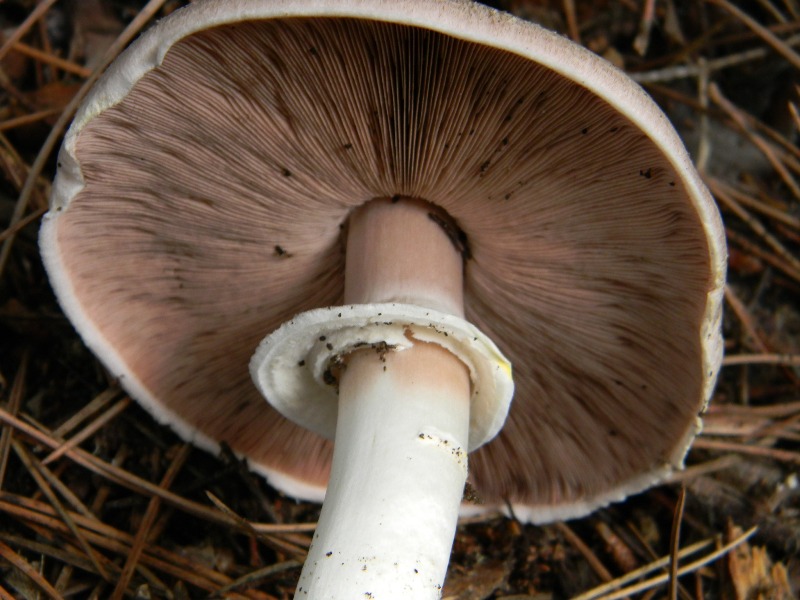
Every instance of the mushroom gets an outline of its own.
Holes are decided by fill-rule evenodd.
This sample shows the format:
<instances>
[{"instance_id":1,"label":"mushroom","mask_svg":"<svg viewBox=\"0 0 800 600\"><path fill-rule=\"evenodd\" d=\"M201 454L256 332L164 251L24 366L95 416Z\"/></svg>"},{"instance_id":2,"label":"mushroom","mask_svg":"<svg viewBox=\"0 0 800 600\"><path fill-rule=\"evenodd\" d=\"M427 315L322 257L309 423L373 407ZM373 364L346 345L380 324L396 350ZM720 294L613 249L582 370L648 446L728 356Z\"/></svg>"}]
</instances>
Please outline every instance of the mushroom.
<instances>
[{"instance_id":1,"label":"mushroom","mask_svg":"<svg viewBox=\"0 0 800 600\"><path fill-rule=\"evenodd\" d=\"M719 214L671 125L648 96L620 72L587 51L533 24L464 1L210 0L181 9L150 30L117 60L87 98L64 141L51 203L41 234L42 255L58 299L86 342L135 399L188 440L214 452L224 441L283 492L303 499L327 500L298 589L298 598L436 598L444 578L469 459L469 480L484 503L472 510L510 509L521 520L539 523L578 516L661 481L683 461L713 387L721 357L720 314L726 255Z\"/></svg>"},{"instance_id":2,"label":"mushroom","mask_svg":"<svg viewBox=\"0 0 800 600\"><path fill-rule=\"evenodd\" d=\"M467 474L467 453L494 437L504 422L513 390L510 364L487 337L463 319L463 248L458 245L457 225L437 207L411 198L373 198L349 214L347 231L344 305L303 312L264 339L250 363L254 378L265 397L285 416L335 442L330 480L319 522L296 592L314 597L352 598L371 593L376 597L432 597L444 580Z\"/></svg>"}]
</instances>

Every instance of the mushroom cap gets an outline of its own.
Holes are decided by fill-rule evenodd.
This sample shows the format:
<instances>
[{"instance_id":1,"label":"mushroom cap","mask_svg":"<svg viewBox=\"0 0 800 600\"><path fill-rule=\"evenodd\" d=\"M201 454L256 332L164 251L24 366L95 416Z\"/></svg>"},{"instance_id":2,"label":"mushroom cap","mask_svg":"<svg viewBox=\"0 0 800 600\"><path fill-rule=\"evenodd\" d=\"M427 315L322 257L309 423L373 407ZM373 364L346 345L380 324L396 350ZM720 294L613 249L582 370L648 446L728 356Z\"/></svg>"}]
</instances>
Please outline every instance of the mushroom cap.
<instances>
[{"instance_id":1,"label":"mushroom cap","mask_svg":"<svg viewBox=\"0 0 800 600\"><path fill-rule=\"evenodd\" d=\"M448 211L466 235L470 253L464 272L466 318L491 338L514 365L516 394L503 432L471 456L471 479L486 509L512 504L518 517L539 522L576 516L640 490L680 467L714 384L721 357L720 313L726 254L720 217L673 128L649 97L617 69L556 34L488 8L461 1L211 0L183 8L151 29L119 58L86 99L64 141L49 213L40 232L44 261L61 304L84 339L133 397L185 438L213 451L224 441L279 488L297 497L321 500L330 467L331 443L279 416L259 395L247 374L250 355L264 336L301 311L342 303L344 260L340 229L352 209L373 198L400 195L425 199Z\"/></svg>"}]
</instances>

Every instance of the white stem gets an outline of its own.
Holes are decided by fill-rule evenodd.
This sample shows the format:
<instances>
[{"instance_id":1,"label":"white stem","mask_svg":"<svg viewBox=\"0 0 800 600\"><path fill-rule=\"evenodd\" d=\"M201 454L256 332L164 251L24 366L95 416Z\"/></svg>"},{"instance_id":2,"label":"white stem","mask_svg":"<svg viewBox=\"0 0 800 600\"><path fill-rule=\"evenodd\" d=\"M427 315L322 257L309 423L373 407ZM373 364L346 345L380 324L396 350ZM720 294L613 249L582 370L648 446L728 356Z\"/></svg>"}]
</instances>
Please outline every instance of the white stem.
<instances>
[{"instance_id":1,"label":"white stem","mask_svg":"<svg viewBox=\"0 0 800 600\"><path fill-rule=\"evenodd\" d=\"M459 359L439 345L417 341L411 348L400 351L363 349L350 354L339 380L339 399L333 464L320 520L294 598L320 600L433 600L441 596L467 473L467 456L470 414L470 382L468 369ZM452 240L456 225L432 205L408 198L395 203L385 199L369 202L350 215L347 245L345 304L385 302L408 303L463 316L462 257Z\"/></svg>"},{"instance_id":2,"label":"white stem","mask_svg":"<svg viewBox=\"0 0 800 600\"><path fill-rule=\"evenodd\" d=\"M408 303L463 317L463 258L450 236L457 236L458 227L441 209L420 200L404 199L397 202L374 200L354 211L350 216L346 252L345 289L344 304L365 304L385 302ZM444 226L451 228L449 236Z\"/></svg>"},{"instance_id":3,"label":"white stem","mask_svg":"<svg viewBox=\"0 0 800 600\"><path fill-rule=\"evenodd\" d=\"M439 599L448 563L467 471L470 384L467 370L457 358L439 346L418 342L411 349L380 355L373 350L362 350L353 354L340 380L339 411L331 476L319 524L294 597L317 600L394 599Z\"/></svg>"}]
</instances>

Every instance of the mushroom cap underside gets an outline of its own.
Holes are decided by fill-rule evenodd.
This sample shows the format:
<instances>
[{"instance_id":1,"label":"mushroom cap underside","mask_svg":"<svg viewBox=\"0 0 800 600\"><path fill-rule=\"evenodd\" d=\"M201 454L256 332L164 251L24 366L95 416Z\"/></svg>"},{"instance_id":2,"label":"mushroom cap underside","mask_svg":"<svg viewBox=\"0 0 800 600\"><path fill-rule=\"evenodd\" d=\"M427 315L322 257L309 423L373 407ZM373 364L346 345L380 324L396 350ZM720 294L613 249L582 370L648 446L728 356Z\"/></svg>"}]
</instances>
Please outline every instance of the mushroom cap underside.
<instances>
[{"instance_id":1,"label":"mushroom cap underside","mask_svg":"<svg viewBox=\"0 0 800 600\"><path fill-rule=\"evenodd\" d=\"M493 340L514 365L516 394L505 428L495 440L471 455L471 480L486 508L506 503L536 508L532 520L571 516L645 486L680 464L716 376L719 354L719 303L724 255L718 218L664 117L642 130L634 117L577 82L518 53L417 26L361 18L304 16L224 23L173 42L160 63L133 80L125 97L84 117L67 138L53 206L41 233L44 258L62 305L90 346L136 398L185 437L213 449L222 440L292 494L319 499L328 475L332 444L280 417L259 395L247 374L250 355L264 336L301 311L342 303L344 263L341 229L352 210L371 199L398 195L428 200L448 212L467 236L470 257L465 264L465 316ZM657 115L652 102L630 83L630 90L604 92ZM550 43L569 43L523 24Z\"/></svg>"}]
</instances>

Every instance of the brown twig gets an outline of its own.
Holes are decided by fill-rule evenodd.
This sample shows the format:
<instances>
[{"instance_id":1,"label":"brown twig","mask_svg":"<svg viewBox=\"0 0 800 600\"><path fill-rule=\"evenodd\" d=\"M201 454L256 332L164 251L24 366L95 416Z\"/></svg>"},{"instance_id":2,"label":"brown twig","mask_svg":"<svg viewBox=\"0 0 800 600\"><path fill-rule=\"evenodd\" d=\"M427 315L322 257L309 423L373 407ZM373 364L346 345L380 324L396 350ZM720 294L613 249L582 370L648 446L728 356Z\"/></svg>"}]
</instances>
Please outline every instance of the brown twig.
<instances>
[{"instance_id":1,"label":"brown twig","mask_svg":"<svg viewBox=\"0 0 800 600\"><path fill-rule=\"evenodd\" d=\"M62 109L58 108L53 109L46 109L18 117L8 119L4 121L0 122L0 132L7 131L20 127L23 127L41 121L59 114ZM1 240L5 238L0 238Z\"/></svg>"},{"instance_id":2,"label":"brown twig","mask_svg":"<svg viewBox=\"0 0 800 600\"><path fill-rule=\"evenodd\" d=\"M724 290L724 296L729 306L740 322L744 330L746 341L752 344L756 350L762 353L768 353L769 349L763 340L761 334L747 308L730 285L726 284Z\"/></svg>"},{"instance_id":3,"label":"brown twig","mask_svg":"<svg viewBox=\"0 0 800 600\"><path fill-rule=\"evenodd\" d=\"M741 110L723 96L718 86L712 82L709 87L709 96L712 101L723 110L728 117L737 125L739 129L758 150L764 155L792 192L796 198L800 200L800 186L782 162L771 145L759 135L748 127L747 118Z\"/></svg>"},{"instance_id":4,"label":"brown twig","mask_svg":"<svg viewBox=\"0 0 800 600\"><path fill-rule=\"evenodd\" d=\"M306 549L297 546L289 542L260 533L254 529L251 523L239 515L225 504L211 492L207 491L206 495L219 510L239 523L242 530L248 531L253 535L266 544L281 552L284 552L299 559L304 560L307 554Z\"/></svg>"},{"instance_id":5,"label":"brown twig","mask_svg":"<svg viewBox=\"0 0 800 600\"><path fill-rule=\"evenodd\" d=\"M51 56L54 55L53 49L48 30L47 22L44 16L37 21L39 39L44 53ZM48 82L56 81L59 77L58 68L50 64Z\"/></svg>"},{"instance_id":6,"label":"brown twig","mask_svg":"<svg viewBox=\"0 0 800 600\"><path fill-rule=\"evenodd\" d=\"M766 457L781 462L800 464L800 453L792 451L768 447L729 441L715 440L701 437L695 440L694 445L696 448L720 451L733 452L757 456Z\"/></svg>"},{"instance_id":7,"label":"brown twig","mask_svg":"<svg viewBox=\"0 0 800 600\"><path fill-rule=\"evenodd\" d=\"M151 0L141 10L112 45L99 65L87 79L63 111L39 151L18 198L10 223L12 227L25 213L37 180L59 139L74 113L102 72L164 5L168 0ZM0 277L4 272L15 236L13 235L3 241L0 247ZM56 0L45 0L34 12L44 5L50 6ZM8 45L8 41L0 50L0 59L3 55L3 49Z\"/></svg>"},{"instance_id":8,"label":"brown twig","mask_svg":"<svg viewBox=\"0 0 800 600\"><path fill-rule=\"evenodd\" d=\"M752 441L759 437L761 438L776 437L794 441L800 441L800 413L787 418L777 421L763 423L760 427L757 428L744 438L744 441Z\"/></svg>"},{"instance_id":9,"label":"brown twig","mask_svg":"<svg viewBox=\"0 0 800 600\"><path fill-rule=\"evenodd\" d=\"M187 513L208 521L247 532L252 532L252 525L243 526L242 522L222 512L182 497L158 486L78 448L74 448L66 452L66 456L79 465L109 480L135 492L150 496L156 496L171 505ZM41 444L51 448L58 448L64 440L54 439L41 424L38 429L24 422L0 407L0 421L12 427ZM271 533L269 524L261 524L258 529L258 533ZM286 525L275 526L276 535L286 531ZM300 524L299 528L308 527Z\"/></svg>"},{"instance_id":10,"label":"brown twig","mask_svg":"<svg viewBox=\"0 0 800 600\"><path fill-rule=\"evenodd\" d=\"M666 479L664 483L684 483L695 478L731 468L741 462L740 457L733 455L727 455L699 464L690 466L683 470L675 472Z\"/></svg>"},{"instance_id":11,"label":"brown twig","mask_svg":"<svg viewBox=\"0 0 800 600\"><path fill-rule=\"evenodd\" d=\"M780 23L786 23L788 20L785 15L782 14L778 8L774 6L770 0L756 0L759 5L766 11L777 21Z\"/></svg>"},{"instance_id":12,"label":"brown twig","mask_svg":"<svg viewBox=\"0 0 800 600\"><path fill-rule=\"evenodd\" d=\"M795 129L800 129L800 112L798 111L797 104L793 102L789 102L788 106L794 123ZM798 88L795 88L796 93L800 93L800 89L799 91Z\"/></svg>"},{"instance_id":13,"label":"brown twig","mask_svg":"<svg viewBox=\"0 0 800 600\"><path fill-rule=\"evenodd\" d=\"M579 44L581 43L580 35L580 31L576 14L575 0L563 0L563 5L567 26L567 30L570 37L573 41Z\"/></svg>"},{"instance_id":14,"label":"brown twig","mask_svg":"<svg viewBox=\"0 0 800 600\"><path fill-rule=\"evenodd\" d=\"M634 50L641 56L645 55L649 46L650 36L655 14L655 0L644 0L644 6L638 32L633 44Z\"/></svg>"},{"instance_id":15,"label":"brown twig","mask_svg":"<svg viewBox=\"0 0 800 600\"><path fill-rule=\"evenodd\" d=\"M10 395L7 409L10 414L15 416L18 414L24 394L30 356L30 350L26 349L23 354L16 372L12 386L10 391ZM10 428L4 427L0 433L0 489L3 488L12 439L13 433Z\"/></svg>"},{"instance_id":16,"label":"brown twig","mask_svg":"<svg viewBox=\"0 0 800 600\"><path fill-rule=\"evenodd\" d=\"M725 414L740 415L747 418L763 417L770 418L782 418L800 412L800 401L799 401L760 406L742 406L734 404L713 404L709 407L708 414L724 413Z\"/></svg>"},{"instance_id":17,"label":"brown twig","mask_svg":"<svg viewBox=\"0 0 800 600\"><path fill-rule=\"evenodd\" d=\"M58 475L45 466L39 461L37 461L31 453L26 451L26 453L32 462L37 471L58 494L75 510L87 518L97 520L93 511L88 508L66 484L60 480Z\"/></svg>"},{"instance_id":18,"label":"brown twig","mask_svg":"<svg viewBox=\"0 0 800 600\"><path fill-rule=\"evenodd\" d=\"M252 585L257 582L280 573L301 567L302 563L300 561L290 560L270 565L251 572L235 580L229 584L220 588L215 595L220 596L244 586Z\"/></svg>"},{"instance_id":19,"label":"brown twig","mask_svg":"<svg viewBox=\"0 0 800 600\"><path fill-rule=\"evenodd\" d=\"M671 600L677 600L678 592L678 553L680 545L680 529L684 511L686 491L685 487L681 486L674 513L670 537L670 562L669 577L667 597Z\"/></svg>"},{"instance_id":20,"label":"brown twig","mask_svg":"<svg viewBox=\"0 0 800 600\"><path fill-rule=\"evenodd\" d=\"M6 136L0 131L0 165L5 173L9 182L15 190L21 190L24 183L30 172L28 167L23 160L19 153ZM37 187L33 190L36 192L34 199L35 205L34 209L40 208L46 205L46 190L49 190L49 182L41 178L37 178Z\"/></svg>"},{"instance_id":21,"label":"brown twig","mask_svg":"<svg viewBox=\"0 0 800 600\"><path fill-rule=\"evenodd\" d=\"M126 396L110 407L80 431L61 445L47 456L42 462L46 466L59 458L72 448L76 447L123 412L131 403L130 398Z\"/></svg>"},{"instance_id":22,"label":"brown twig","mask_svg":"<svg viewBox=\"0 0 800 600\"><path fill-rule=\"evenodd\" d=\"M722 366L748 365L777 365L795 367L800 367L800 355L784 354L763 353L759 354L751 354L729 355L723 357Z\"/></svg>"},{"instance_id":23,"label":"brown twig","mask_svg":"<svg viewBox=\"0 0 800 600\"><path fill-rule=\"evenodd\" d=\"M221 586L229 584L232 580L222 573L204 566L186 557L161 548L148 546L141 556L141 563L208 591L215 591ZM42 503L0 492L0 511L13 515L19 521L30 527L41 525L37 532L47 539L51 539L55 533L63 534L68 532L67 528L60 520L53 518L55 513L51 507ZM133 536L71 512L70 517L82 528L82 533L90 543L123 556L127 555L133 543Z\"/></svg>"},{"instance_id":24,"label":"brown twig","mask_svg":"<svg viewBox=\"0 0 800 600\"><path fill-rule=\"evenodd\" d=\"M13 236L26 227L41 218L47 210L43 208L36 210L32 213L21 219L15 224L4 231L0 232L0 242Z\"/></svg>"},{"instance_id":25,"label":"brown twig","mask_svg":"<svg viewBox=\"0 0 800 600\"><path fill-rule=\"evenodd\" d=\"M738 246L743 250L764 261L782 272L795 281L800 281L800 271L793 268L783 260L774 254L767 251L751 241L741 234L726 226L725 231L729 242Z\"/></svg>"},{"instance_id":26,"label":"brown twig","mask_svg":"<svg viewBox=\"0 0 800 600\"><path fill-rule=\"evenodd\" d=\"M121 600L136 567L145 545L149 531L158 513L161 503L159 498L154 496L150 500L127 557L121 574L111 595L109 600ZM168 489L187 459L191 451L191 446L184 444L175 456L160 483L160 487Z\"/></svg>"},{"instance_id":27,"label":"brown twig","mask_svg":"<svg viewBox=\"0 0 800 600\"><path fill-rule=\"evenodd\" d=\"M262 523L249 522L250 527L257 533L262 534L270 534L274 535L286 533L309 533L314 531L317 527L317 523L302 523L284 524ZM463 524L463 520L459 519L459 524Z\"/></svg>"},{"instance_id":28,"label":"brown twig","mask_svg":"<svg viewBox=\"0 0 800 600\"><path fill-rule=\"evenodd\" d=\"M557 522L555 526L571 545L577 549L600 579L605 582L611 581L614 578L608 570L592 550L588 546L569 526L562 522Z\"/></svg>"},{"instance_id":29,"label":"brown twig","mask_svg":"<svg viewBox=\"0 0 800 600\"><path fill-rule=\"evenodd\" d=\"M703 57L699 57L697 63L699 68L697 77L698 99L701 109L699 113L699 141L696 154L697 155L696 164L697 170L701 173L705 173L711 153L712 144L710 140L711 136L711 126L708 112L709 102L709 70L707 67L707 62Z\"/></svg>"},{"instance_id":30,"label":"brown twig","mask_svg":"<svg viewBox=\"0 0 800 600\"><path fill-rule=\"evenodd\" d=\"M31 58L42 63L57 67L69 73L83 78L87 78L92 74L92 70L33 47L21 42L16 42L13 46L14 51Z\"/></svg>"},{"instance_id":31,"label":"brown twig","mask_svg":"<svg viewBox=\"0 0 800 600\"><path fill-rule=\"evenodd\" d=\"M708 2L719 6L744 24L763 40L779 54L788 60L796 69L800 69L800 56L795 52L784 42L769 30L747 14L727 0L705 0Z\"/></svg>"},{"instance_id":32,"label":"brown twig","mask_svg":"<svg viewBox=\"0 0 800 600\"><path fill-rule=\"evenodd\" d=\"M33 26L58 0L41 0L28 16L5 41L0 48L0 60L2 60L13 46L25 36Z\"/></svg>"},{"instance_id":33,"label":"brown twig","mask_svg":"<svg viewBox=\"0 0 800 600\"><path fill-rule=\"evenodd\" d=\"M0 556L6 560L35 583L38 588L53 600L63 600L63 598L36 570L22 557L15 552L7 545L0 540Z\"/></svg>"},{"instance_id":34,"label":"brown twig","mask_svg":"<svg viewBox=\"0 0 800 600\"><path fill-rule=\"evenodd\" d=\"M118 387L113 386L107 388L70 417L58 427L51 432L54 437L66 437L69 432L76 428L85 420L89 418L94 414L102 410L122 392Z\"/></svg>"},{"instance_id":35,"label":"brown twig","mask_svg":"<svg viewBox=\"0 0 800 600\"><path fill-rule=\"evenodd\" d=\"M775 208L758 199L754 198L750 195L733 187L722 180L706 175L705 179L708 185L713 189L719 190L735 200L741 205L746 206L774 220L800 231L800 220L788 213L788 208Z\"/></svg>"},{"instance_id":36,"label":"brown twig","mask_svg":"<svg viewBox=\"0 0 800 600\"><path fill-rule=\"evenodd\" d=\"M41 472L41 466L16 439L12 444L17 455L26 467L38 486L74 537L97 571L104 580L109 581L109 574L100 563L96 553L86 540L74 522L57 497Z\"/></svg>"},{"instance_id":37,"label":"brown twig","mask_svg":"<svg viewBox=\"0 0 800 600\"><path fill-rule=\"evenodd\" d=\"M618 600L627 596L647 590L666 583L670 575L666 573L641 582L620 589L620 581L630 582L632 573L573 598L573 600ZM757 528L753 527L736 539L704 557L680 568L677 574L678 577L698 570L724 556L733 549L746 541L756 532ZM650 565L645 568L651 571L668 563L670 557L666 557L659 562L659 566L654 568ZM616 592L605 593L616 588ZM643 574L637 573L635 579Z\"/></svg>"},{"instance_id":38,"label":"brown twig","mask_svg":"<svg viewBox=\"0 0 800 600\"><path fill-rule=\"evenodd\" d=\"M66 456L79 465L111 481L138 493L149 496L157 496L166 502L190 514L224 525L238 527L238 522L215 510L177 495L166 490L129 472L114 466L93 455L78 448L74 448L66 451ZM60 446L63 440L55 439L47 433L44 427L40 430L29 425L0 408L0 421L7 424L41 444L54 449Z\"/></svg>"},{"instance_id":39,"label":"brown twig","mask_svg":"<svg viewBox=\"0 0 800 600\"><path fill-rule=\"evenodd\" d=\"M607 550L613 559L616 565L624 572L628 572L637 568L638 564L635 556L632 550L618 534L606 523L602 521L598 521L594 526L595 530L602 539Z\"/></svg>"},{"instance_id":40,"label":"brown twig","mask_svg":"<svg viewBox=\"0 0 800 600\"><path fill-rule=\"evenodd\" d=\"M775 143L779 145L787 155L791 155L800 160L800 150L793 141L788 139L783 135L746 113L740 111L739 115L743 118L750 128L759 131ZM680 103L701 114L704 109L698 100L674 89L653 83L655 84L647 85L651 92L658 95ZM725 113L717 112L718 115L721 119ZM715 114L715 109L708 109L713 114ZM694 71L692 76L697 76L698 72ZM730 126L735 126L735 123L731 122ZM798 43L800 43L800 34L798 37Z\"/></svg>"},{"instance_id":41,"label":"brown twig","mask_svg":"<svg viewBox=\"0 0 800 600\"><path fill-rule=\"evenodd\" d=\"M653 70L628 73L630 77L635 81L642 84L665 82L697 77L700 73L701 68L705 68L709 74L762 59L769 54L769 49L760 47L745 51L707 60L705 66L701 67L698 63L679 64ZM793 46L800 44L800 33L787 38L786 45Z\"/></svg>"},{"instance_id":42,"label":"brown twig","mask_svg":"<svg viewBox=\"0 0 800 600\"><path fill-rule=\"evenodd\" d=\"M670 556L664 556L653 561L637 569L631 571L605 584L596 587L573 598L572 600L593 600L613 591L629 583L647 575L655 571L662 570L669 564ZM714 540L710 539L706 539L681 549L678 554L679 558L686 558L713 546Z\"/></svg>"},{"instance_id":43,"label":"brown twig","mask_svg":"<svg viewBox=\"0 0 800 600\"><path fill-rule=\"evenodd\" d=\"M777 260L773 259L772 264L781 265L781 270L795 280L800 281L800 259L796 258L778 239L768 231L766 227L740 204L721 186L716 185L716 181L712 179L707 183L717 199L726 207L749 226L751 230L767 244L777 256ZM728 237L736 238L736 233ZM730 235L730 230L726 229Z\"/></svg>"}]
</instances>

